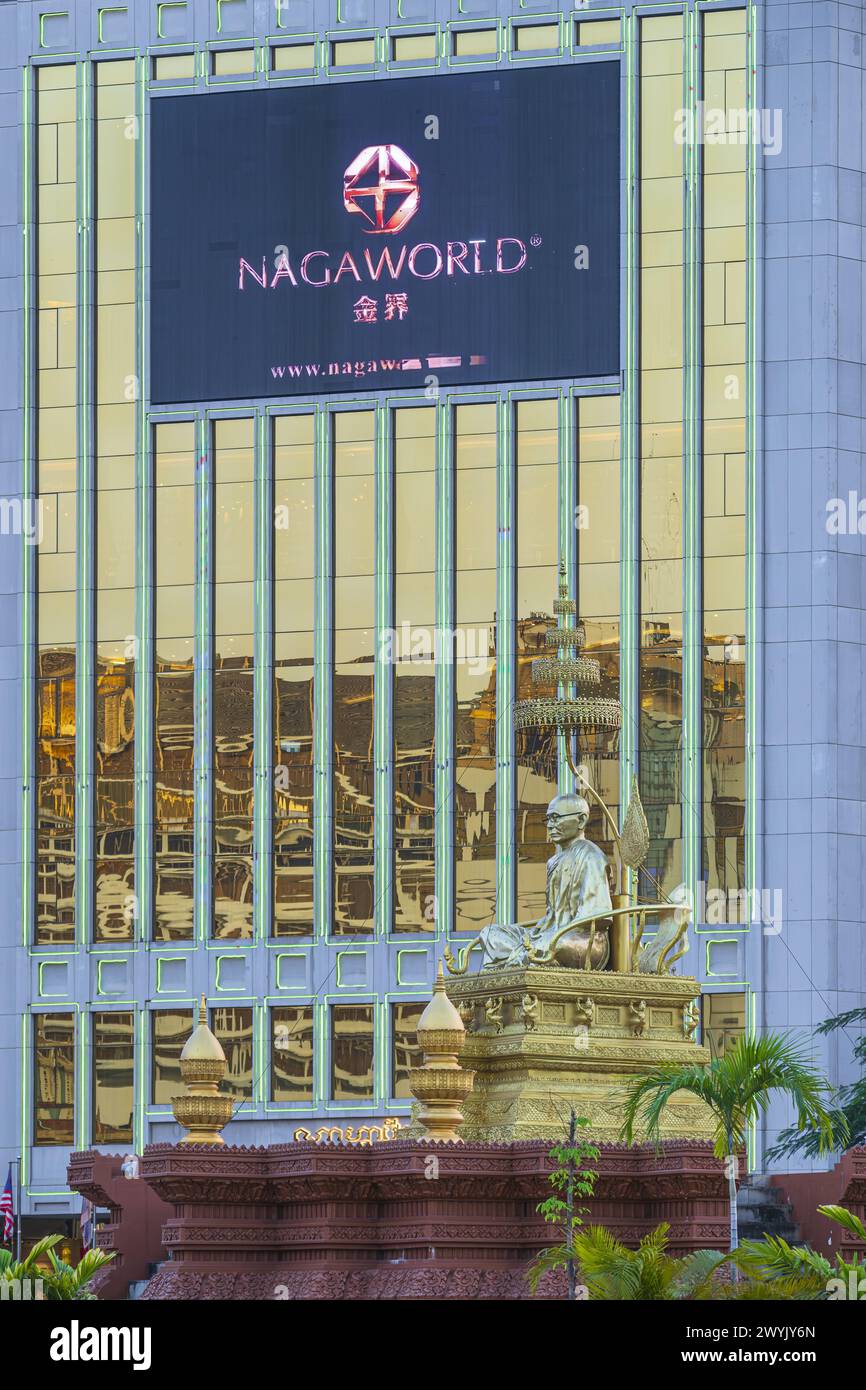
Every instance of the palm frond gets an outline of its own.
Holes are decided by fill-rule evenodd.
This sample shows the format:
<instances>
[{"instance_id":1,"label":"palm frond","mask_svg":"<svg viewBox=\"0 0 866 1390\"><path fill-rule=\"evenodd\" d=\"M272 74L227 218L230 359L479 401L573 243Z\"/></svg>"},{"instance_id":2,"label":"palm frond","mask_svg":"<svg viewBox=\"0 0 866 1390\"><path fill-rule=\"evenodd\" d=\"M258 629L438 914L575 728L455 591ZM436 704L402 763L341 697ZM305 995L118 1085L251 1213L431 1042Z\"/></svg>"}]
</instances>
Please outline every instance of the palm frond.
<instances>
[{"instance_id":1,"label":"palm frond","mask_svg":"<svg viewBox=\"0 0 866 1390\"><path fill-rule=\"evenodd\" d=\"M818 1206L816 1211L840 1225L861 1240L866 1241L866 1227L860 1219L852 1212L841 1206L828 1204Z\"/></svg>"},{"instance_id":2,"label":"palm frond","mask_svg":"<svg viewBox=\"0 0 866 1390\"><path fill-rule=\"evenodd\" d=\"M719 1251L708 1249L703 1249L693 1252L683 1258L680 1269L674 1283L675 1296L679 1299L692 1299L701 1291L710 1289L714 1276L721 1266L726 1263L728 1256Z\"/></svg>"},{"instance_id":3,"label":"palm frond","mask_svg":"<svg viewBox=\"0 0 866 1390\"><path fill-rule=\"evenodd\" d=\"M790 1277L802 1277L810 1272L825 1282L833 1275L833 1268L826 1258L804 1246L791 1247L783 1238L771 1235L760 1241L744 1240L729 1258L738 1268L754 1277L765 1280L772 1280Z\"/></svg>"}]
</instances>

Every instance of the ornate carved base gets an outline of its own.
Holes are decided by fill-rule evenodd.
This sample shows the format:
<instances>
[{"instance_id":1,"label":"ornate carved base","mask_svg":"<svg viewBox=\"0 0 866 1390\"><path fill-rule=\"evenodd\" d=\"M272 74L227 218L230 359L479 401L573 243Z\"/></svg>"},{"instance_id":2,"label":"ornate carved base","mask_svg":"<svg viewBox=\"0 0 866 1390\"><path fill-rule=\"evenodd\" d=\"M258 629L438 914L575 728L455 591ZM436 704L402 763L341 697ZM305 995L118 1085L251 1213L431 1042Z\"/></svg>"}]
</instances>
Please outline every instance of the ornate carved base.
<instances>
[{"instance_id":1,"label":"ornate carved base","mask_svg":"<svg viewBox=\"0 0 866 1390\"><path fill-rule=\"evenodd\" d=\"M573 970L531 966L489 971L448 980L447 989L468 1030L459 1062L476 1073L474 1090L464 1102L464 1124L459 1133L465 1141L506 1142L519 1139L560 1138L567 1124L570 1106L591 1121L591 1138L611 1143L619 1138L625 1080L667 1062L697 1065L709 1062L709 1050L694 1041L696 1015L690 1006L700 993L695 978ZM702 1103L683 1091L665 1110L663 1136L710 1139L713 1128L711 1113Z\"/></svg>"}]
</instances>

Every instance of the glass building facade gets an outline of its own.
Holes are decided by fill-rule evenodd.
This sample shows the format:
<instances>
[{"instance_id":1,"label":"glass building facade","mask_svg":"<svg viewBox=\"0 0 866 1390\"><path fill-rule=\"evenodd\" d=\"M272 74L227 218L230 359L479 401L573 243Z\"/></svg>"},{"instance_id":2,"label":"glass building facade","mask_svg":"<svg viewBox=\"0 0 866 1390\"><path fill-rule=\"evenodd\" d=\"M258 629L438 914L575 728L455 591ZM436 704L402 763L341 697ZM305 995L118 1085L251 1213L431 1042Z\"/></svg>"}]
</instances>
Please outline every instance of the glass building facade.
<instances>
[{"instance_id":1,"label":"glass building facade","mask_svg":"<svg viewBox=\"0 0 866 1390\"><path fill-rule=\"evenodd\" d=\"M511 730L510 707L529 692L531 662L551 627L561 559L607 693L622 700L623 727L580 750L593 784L618 815L636 775L652 836L640 896L657 901L685 882L697 904L687 968L704 993L704 1031L715 1047L769 1019L766 933L753 896L777 881L766 869L761 591L761 149L735 132L761 102L764 7L727 2L586 7L573 12L430 0L330 7L319 0L194 0L100 8L80 3L63 13L0 3L0 23L17 11L19 217L24 233L20 335L21 496L39 509L39 544L21 546L20 795L15 809L17 934L6 944L24 960L23 1032L5 1035L22 1069L12 1146L22 1149L27 1200L63 1190L65 1152L94 1144L132 1151L175 1134L169 1102L180 1086L179 1055L201 992L227 1057L234 1143L284 1142L305 1119L407 1115L416 1023L445 944L463 944L489 922L537 919L545 904L546 804L571 778L555 739ZM222 89L438 75L444 110L455 70L616 62L621 86L621 372L607 378L507 381L487 386L152 406L149 397L150 111L165 96L216 102ZM722 111L722 140L690 139L707 108ZM597 810L587 834L611 850Z\"/></svg>"}]
</instances>

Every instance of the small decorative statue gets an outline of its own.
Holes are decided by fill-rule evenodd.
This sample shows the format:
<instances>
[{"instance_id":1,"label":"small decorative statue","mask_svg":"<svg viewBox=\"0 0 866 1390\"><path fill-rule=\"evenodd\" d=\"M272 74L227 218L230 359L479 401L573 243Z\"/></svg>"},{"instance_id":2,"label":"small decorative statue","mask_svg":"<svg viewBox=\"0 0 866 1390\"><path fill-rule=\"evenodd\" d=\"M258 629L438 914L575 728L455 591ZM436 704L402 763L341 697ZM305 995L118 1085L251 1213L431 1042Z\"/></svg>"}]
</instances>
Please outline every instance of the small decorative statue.
<instances>
[{"instance_id":1,"label":"small decorative statue","mask_svg":"<svg viewBox=\"0 0 866 1390\"><path fill-rule=\"evenodd\" d=\"M671 965L688 950L688 927L692 912L691 895L685 885L681 884L672 891L668 902L658 905L658 927L651 941L637 945L635 968L636 973L657 974L669 974Z\"/></svg>"},{"instance_id":2,"label":"small decorative statue","mask_svg":"<svg viewBox=\"0 0 866 1390\"><path fill-rule=\"evenodd\" d=\"M647 1005L645 1000L631 1001L629 1005L630 1017L634 1037L642 1037L645 1030L646 1021Z\"/></svg>"}]
</instances>

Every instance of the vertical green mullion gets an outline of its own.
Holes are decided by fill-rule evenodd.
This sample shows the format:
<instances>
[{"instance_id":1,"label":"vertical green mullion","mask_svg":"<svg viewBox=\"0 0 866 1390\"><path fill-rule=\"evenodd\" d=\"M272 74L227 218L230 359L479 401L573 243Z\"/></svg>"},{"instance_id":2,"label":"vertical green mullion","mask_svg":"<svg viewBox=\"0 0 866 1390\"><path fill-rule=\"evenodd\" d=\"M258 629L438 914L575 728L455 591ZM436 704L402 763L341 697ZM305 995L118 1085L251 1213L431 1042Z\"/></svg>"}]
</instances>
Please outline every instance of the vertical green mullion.
<instances>
[{"instance_id":1,"label":"vertical green mullion","mask_svg":"<svg viewBox=\"0 0 866 1390\"><path fill-rule=\"evenodd\" d=\"M375 562L375 619L376 629L374 695L374 866L375 933L378 937L387 936L393 928L394 823L394 731L393 718L395 673L393 659L394 643L387 640L387 632L393 628L394 601L393 556L393 456L390 409L380 404L376 409ZM374 1071L378 1091L380 1069Z\"/></svg>"},{"instance_id":2,"label":"vertical green mullion","mask_svg":"<svg viewBox=\"0 0 866 1390\"><path fill-rule=\"evenodd\" d=\"M637 164L638 135L637 66L639 23L634 13L622 17L625 57L625 253L625 363L621 404L620 527L620 697L623 713L620 746L620 802L622 816L628 804L632 778L637 773L639 724L639 465L638 367L639 271L638 245L639 187Z\"/></svg>"},{"instance_id":3,"label":"vertical green mullion","mask_svg":"<svg viewBox=\"0 0 866 1390\"><path fill-rule=\"evenodd\" d=\"M450 402L437 401L436 544L435 746L435 916L437 940L447 936L454 929L454 865L455 843L454 823L455 807L454 784L455 732L454 727L455 681L453 629L455 591L454 570L454 473L452 439L453 410Z\"/></svg>"},{"instance_id":4,"label":"vertical green mullion","mask_svg":"<svg viewBox=\"0 0 866 1390\"><path fill-rule=\"evenodd\" d=\"M255 420L255 569L254 700L254 787L253 810L254 867L253 935L255 940L261 941L269 937L272 908L273 747L274 631L273 546L274 524L273 448L272 444L273 418L260 413Z\"/></svg>"},{"instance_id":5,"label":"vertical green mullion","mask_svg":"<svg viewBox=\"0 0 866 1390\"><path fill-rule=\"evenodd\" d=\"M36 628L36 594L37 552L35 547L26 544L22 546L23 589L22 640L23 651L22 686L23 715L22 726L22 941L26 947L35 937L35 863L34 808L36 803L35 768L36 689L35 666L37 651ZM23 161L23 386L22 488L25 501L38 495L38 480L34 450L34 394L32 387L35 377L34 344L34 309L32 301L34 244L33 210L34 206L34 69L28 64L23 73L22 127L24 140Z\"/></svg>"},{"instance_id":6,"label":"vertical green mullion","mask_svg":"<svg viewBox=\"0 0 866 1390\"><path fill-rule=\"evenodd\" d=\"M508 395L497 400L497 608L496 657L496 834L498 863L496 921L515 921L516 903L515 840L515 767L512 711L516 689L515 556L516 517L513 403Z\"/></svg>"},{"instance_id":7,"label":"vertical green mullion","mask_svg":"<svg viewBox=\"0 0 866 1390\"><path fill-rule=\"evenodd\" d=\"M684 144L684 309L683 454L684 558L683 589L683 703L682 770L683 878L697 902L697 883L701 861L700 848L701 818L700 804L702 727L701 710L701 667L703 644L700 572L701 560L701 516L702 494L700 471L702 452L699 430L701 411L700 375L702 358L699 308L701 301L699 274L702 260L698 244L698 227L700 188L699 142L691 139ZM685 14L683 104L696 130L699 70L699 15L690 8Z\"/></svg>"},{"instance_id":8,"label":"vertical green mullion","mask_svg":"<svg viewBox=\"0 0 866 1390\"><path fill-rule=\"evenodd\" d=\"M77 1134L77 1149L83 1150L91 1147L91 1129L89 1123L89 1110L88 1099L92 1091L91 1067L90 1010L77 1005L73 1020L78 1029L78 1045L76 1049L76 1056L78 1060L78 1102L74 1109L73 1124L73 1132Z\"/></svg>"},{"instance_id":9,"label":"vertical green mullion","mask_svg":"<svg viewBox=\"0 0 866 1390\"><path fill-rule=\"evenodd\" d=\"M578 597L578 615L580 611L580 596L577 583L578 563L576 525L577 486L576 471L577 467L575 415L579 407L577 398L570 393L559 396L558 407L558 555L565 562L568 593ZM558 787L562 793L573 792L575 779L567 760L565 737L560 733L557 738L558 748ZM559 693L566 694L563 687Z\"/></svg>"},{"instance_id":10,"label":"vertical green mullion","mask_svg":"<svg viewBox=\"0 0 866 1390\"><path fill-rule=\"evenodd\" d=\"M206 940L212 933L213 810L212 775L213 764L212 747L213 595L213 535L212 512L213 473L211 421L201 417L198 421L199 439L196 473L196 586L195 683L195 938Z\"/></svg>"},{"instance_id":11,"label":"vertical green mullion","mask_svg":"<svg viewBox=\"0 0 866 1390\"><path fill-rule=\"evenodd\" d=\"M135 835L135 889L138 908L137 938L150 939L153 934L154 708L154 684L155 680L153 591L154 585L154 488L152 442L145 411L146 372L144 287L146 258L145 229L145 180L146 176L144 60L139 57L136 90L136 119L139 138L136 144L136 343L135 370L138 383L135 410L135 459L137 546L136 587L135 740L136 816Z\"/></svg>"},{"instance_id":12,"label":"vertical green mullion","mask_svg":"<svg viewBox=\"0 0 866 1390\"><path fill-rule=\"evenodd\" d=\"M78 316L77 513L76 752L75 892L78 941L87 943L93 935L91 918L93 854L92 787L93 782L92 749L95 667L94 656L95 603L94 568L94 463L92 449L93 392L91 358L94 342L92 319L93 257L91 181L93 126L91 115L91 64L86 62L77 65L77 183L78 237L77 260Z\"/></svg>"},{"instance_id":13,"label":"vertical green mullion","mask_svg":"<svg viewBox=\"0 0 866 1390\"><path fill-rule=\"evenodd\" d=\"M757 151L752 141L747 143L747 224L746 235L747 257L746 428L746 717L745 721L746 761L745 872L747 886L753 894L757 891L759 876L757 825L757 754L759 734L759 711L757 685L760 644L759 615L757 601L758 567L757 542L758 531L757 440L757 354L755 337L757 321ZM747 86L748 130L757 109L757 10L753 3L747 9ZM760 960L763 954L757 951L756 958Z\"/></svg>"},{"instance_id":14,"label":"vertical green mullion","mask_svg":"<svg viewBox=\"0 0 866 1390\"><path fill-rule=\"evenodd\" d=\"M333 835L333 742L332 723L333 701L333 466L330 413L326 410L318 410L316 418L315 543L316 554L314 684L314 939L327 939L331 932L333 895L332 853Z\"/></svg>"}]
</instances>

